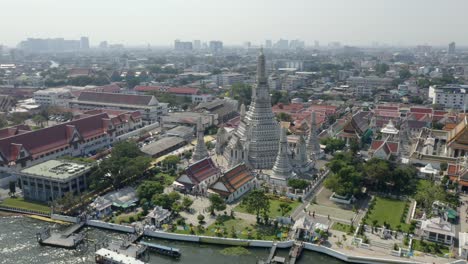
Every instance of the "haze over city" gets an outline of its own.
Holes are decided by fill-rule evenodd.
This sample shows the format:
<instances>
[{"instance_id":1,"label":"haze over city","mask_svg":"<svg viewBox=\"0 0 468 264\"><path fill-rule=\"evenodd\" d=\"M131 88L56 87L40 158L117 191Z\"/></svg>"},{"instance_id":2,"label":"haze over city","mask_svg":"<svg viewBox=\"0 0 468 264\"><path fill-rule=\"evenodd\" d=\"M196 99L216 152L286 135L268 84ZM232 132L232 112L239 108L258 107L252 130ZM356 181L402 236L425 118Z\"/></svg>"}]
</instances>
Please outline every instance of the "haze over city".
<instances>
[{"instance_id":1,"label":"haze over city","mask_svg":"<svg viewBox=\"0 0 468 264\"><path fill-rule=\"evenodd\" d=\"M117 0L0 0L0 264L46 263L149 264L175 263L184 264L343 264L347 263L378 264L466 264L468 259L468 23L468 0Z\"/></svg>"},{"instance_id":2,"label":"haze over city","mask_svg":"<svg viewBox=\"0 0 468 264\"><path fill-rule=\"evenodd\" d=\"M189 0L139 0L135 1L113 0L82 0L78 2L66 0L17 0L1 2L2 20L0 27L3 45L14 46L27 37L76 39L81 36L89 36L95 46L102 40L129 45L143 45L170 46L174 39L220 39L227 45L239 45L246 41L258 44L267 39L302 39L311 45L315 40L326 43L336 40L348 45L369 45L375 42L393 45L414 45L418 44L445 45L450 41L456 41L461 47L468 43L468 35L463 33L468 26L466 15L468 8L468 2L463 0L448 0L444 1L426 0L396 0L392 1L380 0L293 0L289 1L269 0L239 0L235 1L217 0L205 0L201 1Z\"/></svg>"}]
</instances>

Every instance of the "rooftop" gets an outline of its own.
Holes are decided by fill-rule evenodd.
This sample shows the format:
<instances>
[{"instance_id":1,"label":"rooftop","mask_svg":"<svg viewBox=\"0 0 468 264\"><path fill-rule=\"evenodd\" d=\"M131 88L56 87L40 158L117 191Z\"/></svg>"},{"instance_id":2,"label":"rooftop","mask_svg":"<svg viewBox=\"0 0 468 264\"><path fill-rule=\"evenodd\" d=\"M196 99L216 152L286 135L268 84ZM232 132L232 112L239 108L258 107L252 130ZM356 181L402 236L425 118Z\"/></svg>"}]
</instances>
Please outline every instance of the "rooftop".
<instances>
[{"instance_id":1,"label":"rooftop","mask_svg":"<svg viewBox=\"0 0 468 264\"><path fill-rule=\"evenodd\" d=\"M64 180L75 177L81 175L92 167L88 164L77 163L63 160L50 160L45 162L32 166L21 171L23 173L54 179L60 180Z\"/></svg>"}]
</instances>

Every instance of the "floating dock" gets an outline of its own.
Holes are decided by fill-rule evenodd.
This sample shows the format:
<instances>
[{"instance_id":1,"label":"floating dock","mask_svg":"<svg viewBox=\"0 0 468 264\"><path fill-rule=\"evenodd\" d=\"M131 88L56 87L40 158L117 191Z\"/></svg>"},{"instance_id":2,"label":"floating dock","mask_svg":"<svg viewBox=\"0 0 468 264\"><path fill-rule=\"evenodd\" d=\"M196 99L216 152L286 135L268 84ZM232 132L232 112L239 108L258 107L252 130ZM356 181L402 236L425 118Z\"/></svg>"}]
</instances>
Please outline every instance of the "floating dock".
<instances>
[{"instance_id":1,"label":"floating dock","mask_svg":"<svg viewBox=\"0 0 468 264\"><path fill-rule=\"evenodd\" d=\"M85 234L74 234L77 232L84 226L84 223L79 223L70 227L66 230L62 232L51 232L50 228L48 227L42 230L36 234L36 238L38 242L42 245L58 247L70 249L76 248L78 244L82 242L85 237Z\"/></svg>"},{"instance_id":2,"label":"floating dock","mask_svg":"<svg viewBox=\"0 0 468 264\"><path fill-rule=\"evenodd\" d=\"M179 258L181 255L181 253L179 249L157 244L146 242L140 242L139 244L146 246L148 249L149 250L158 253L162 255L171 256L169 257Z\"/></svg>"}]
</instances>

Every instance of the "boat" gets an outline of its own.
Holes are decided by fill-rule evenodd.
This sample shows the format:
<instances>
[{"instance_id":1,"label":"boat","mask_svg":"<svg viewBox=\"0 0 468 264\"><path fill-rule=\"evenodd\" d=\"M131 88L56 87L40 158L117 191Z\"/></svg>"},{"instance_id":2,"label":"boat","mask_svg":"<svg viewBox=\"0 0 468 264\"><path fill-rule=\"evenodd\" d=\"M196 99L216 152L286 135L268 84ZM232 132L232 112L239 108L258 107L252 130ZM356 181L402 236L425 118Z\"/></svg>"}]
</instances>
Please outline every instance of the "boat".
<instances>
[{"instance_id":1,"label":"boat","mask_svg":"<svg viewBox=\"0 0 468 264\"><path fill-rule=\"evenodd\" d=\"M121 254L105 248L101 248L95 252L95 262L99 264L144 264L146 263L135 258Z\"/></svg>"},{"instance_id":2,"label":"boat","mask_svg":"<svg viewBox=\"0 0 468 264\"><path fill-rule=\"evenodd\" d=\"M181 253L179 249L157 244L141 241L140 244L145 246L151 251L164 255L176 258L179 258L181 255Z\"/></svg>"}]
</instances>

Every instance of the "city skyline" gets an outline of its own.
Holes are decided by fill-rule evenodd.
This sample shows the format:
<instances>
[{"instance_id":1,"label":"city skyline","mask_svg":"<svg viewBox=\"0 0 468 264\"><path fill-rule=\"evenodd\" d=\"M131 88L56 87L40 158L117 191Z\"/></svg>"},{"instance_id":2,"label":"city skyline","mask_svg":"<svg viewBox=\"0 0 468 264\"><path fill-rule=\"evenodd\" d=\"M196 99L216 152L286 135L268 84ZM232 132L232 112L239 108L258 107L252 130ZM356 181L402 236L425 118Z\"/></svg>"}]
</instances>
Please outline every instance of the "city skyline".
<instances>
[{"instance_id":1,"label":"city skyline","mask_svg":"<svg viewBox=\"0 0 468 264\"><path fill-rule=\"evenodd\" d=\"M461 46L468 45L468 36L458 33L468 26L468 21L464 20L463 11L468 8L468 3L460 0L452 0L441 2L416 0L409 2L399 0L390 2L363 0L358 2L337 0L327 1L314 1L294 0L286 6L281 1L257 1L250 3L244 0L234 2L206 0L201 3L194 1L160 1L156 4L146 0L130 5L122 1L106 1L92 2L88 0L81 1L79 6L68 6L66 1L48 0L39 3L29 0L22 0L1 4L4 11L4 21L1 26L3 34L0 43L13 47L26 38L55 38L78 39L82 36L89 36L91 46L97 46L100 42L105 40L130 46L137 46L149 44L157 46L170 46L175 39L192 40L221 40L227 45L241 45L246 41L251 41L254 45L263 44L266 39L276 40L281 39L302 39L311 47L316 39L323 45L335 41L339 41L346 45L369 45L375 42L393 45L409 45L426 44L438 46L444 46L453 41ZM112 6L126 6L113 11Z\"/></svg>"}]
</instances>

